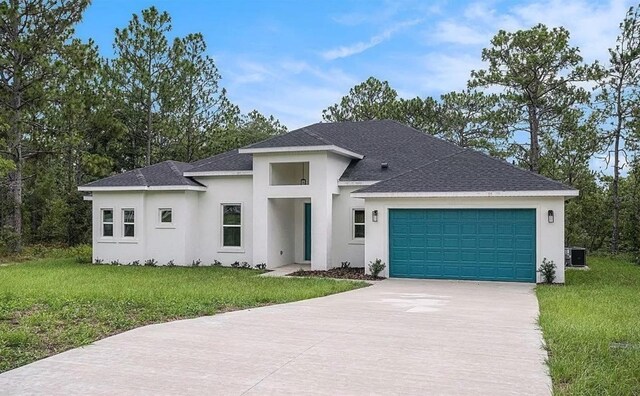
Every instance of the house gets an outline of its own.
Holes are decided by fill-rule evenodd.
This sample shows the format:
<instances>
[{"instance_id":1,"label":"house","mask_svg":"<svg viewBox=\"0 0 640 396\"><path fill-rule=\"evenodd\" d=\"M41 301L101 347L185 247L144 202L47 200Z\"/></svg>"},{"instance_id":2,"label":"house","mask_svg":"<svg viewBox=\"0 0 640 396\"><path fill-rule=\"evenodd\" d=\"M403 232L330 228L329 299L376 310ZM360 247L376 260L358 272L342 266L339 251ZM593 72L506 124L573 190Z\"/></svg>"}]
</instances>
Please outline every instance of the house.
<instances>
[{"instance_id":1,"label":"house","mask_svg":"<svg viewBox=\"0 0 640 396\"><path fill-rule=\"evenodd\" d=\"M153 259L162 264L189 265L197 259L205 265L217 260L226 265L236 262L263 263L272 268L292 263L310 263L312 269L323 270L338 266L345 261L361 267L378 257L388 264L383 275L393 277L458 279L532 282L542 280L536 270L545 258L558 264L556 282L564 282L564 201L579 194L577 190L476 151L459 147L396 122L386 121L318 123L242 148L191 163L168 161L105 178L80 187L80 191L90 192L93 208L93 260L129 262Z\"/></svg>"}]
</instances>

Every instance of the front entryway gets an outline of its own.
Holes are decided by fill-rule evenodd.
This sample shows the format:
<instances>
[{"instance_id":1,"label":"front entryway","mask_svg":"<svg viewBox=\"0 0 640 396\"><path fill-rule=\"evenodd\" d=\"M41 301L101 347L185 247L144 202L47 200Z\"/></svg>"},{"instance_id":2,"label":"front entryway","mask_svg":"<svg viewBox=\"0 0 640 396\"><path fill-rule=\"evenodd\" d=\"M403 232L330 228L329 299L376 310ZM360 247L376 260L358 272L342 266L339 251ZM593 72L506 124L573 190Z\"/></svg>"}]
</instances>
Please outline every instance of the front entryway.
<instances>
[{"instance_id":1,"label":"front entryway","mask_svg":"<svg viewBox=\"0 0 640 396\"><path fill-rule=\"evenodd\" d=\"M389 269L391 277L478 280L536 282L536 224L535 209L390 209L389 214Z\"/></svg>"},{"instance_id":2,"label":"front entryway","mask_svg":"<svg viewBox=\"0 0 640 396\"><path fill-rule=\"evenodd\" d=\"M305 203L304 206L304 261L311 261L311 203Z\"/></svg>"}]
</instances>

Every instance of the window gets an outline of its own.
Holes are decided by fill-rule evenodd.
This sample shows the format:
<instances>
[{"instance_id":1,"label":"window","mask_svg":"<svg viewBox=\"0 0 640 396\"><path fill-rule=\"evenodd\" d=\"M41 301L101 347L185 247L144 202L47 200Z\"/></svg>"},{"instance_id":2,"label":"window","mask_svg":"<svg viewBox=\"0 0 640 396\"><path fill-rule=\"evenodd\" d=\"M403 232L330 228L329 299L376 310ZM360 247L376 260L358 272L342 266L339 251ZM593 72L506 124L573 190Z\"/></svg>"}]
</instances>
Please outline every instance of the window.
<instances>
[{"instance_id":1,"label":"window","mask_svg":"<svg viewBox=\"0 0 640 396\"><path fill-rule=\"evenodd\" d=\"M101 213L102 221L102 237L113 237L113 209L102 209Z\"/></svg>"},{"instance_id":2,"label":"window","mask_svg":"<svg viewBox=\"0 0 640 396\"><path fill-rule=\"evenodd\" d=\"M135 213L134 209L123 209L123 237L135 237Z\"/></svg>"},{"instance_id":3,"label":"window","mask_svg":"<svg viewBox=\"0 0 640 396\"><path fill-rule=\"evenodd\" d=\"M165 225L169 225L173 223L172 218L172 209L170 208L163 208L159 209L159 220L160 224Z\"/></svg>"},{"instance_id":4,"label":"window","mask_svg":"<svg viewBox=\"0 0 640 396\"><path fill-rule=\"evenodd\" d=\"M241 204L222 204L222 243L223 247L241 247L241 231L242 227Z\"/></svg>"},{"instance_id":5,"label":"window","mask_svg":"<svg viewBox=\"0 0 640 396\"><path fill-rule=\"evenodd\" d=\"M354 209L352 218L353 222L353 239L360 239L365 237L365 213L364 209Z\"/></svg>"}]
</instances>

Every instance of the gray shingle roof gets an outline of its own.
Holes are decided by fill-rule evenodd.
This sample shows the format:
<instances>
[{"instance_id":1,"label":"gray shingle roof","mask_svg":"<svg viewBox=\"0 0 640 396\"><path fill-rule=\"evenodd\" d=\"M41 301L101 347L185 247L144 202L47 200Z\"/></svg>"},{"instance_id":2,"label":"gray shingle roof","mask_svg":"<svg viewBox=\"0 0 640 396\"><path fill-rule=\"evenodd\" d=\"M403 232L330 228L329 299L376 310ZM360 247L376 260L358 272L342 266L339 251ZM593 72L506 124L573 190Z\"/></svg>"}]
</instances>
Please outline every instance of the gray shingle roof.
<instances>
[{"instance_id":1,"label":"gray shingle roof","mask_svg":"<svg viewBox=\"0 0 640 396\"><path fill-rule=\"evenodd\" d=\"M395 121L387 120L375 120L371 121L325 123L318 123L248 146L248 148L259 148L334 145L365 156L362 160L353 160L342 176L341 181L373 181L382 180L398 175L430 161L460 150L458 146L426 134ZM388 168L383 170L381 166L382 162L388 163Z\"/></svg>"},{"instance_id":2,"label":"gray shingle roof","mask_svg":"<svg viewBox=\"0 0 640 396\"><path fill-rule=\"evenodd\" d=\"M519 168L507 162L470 149L462 149L456 153L437 159L405 173L358 190L357 193L404 192L468 192L491 191L565 191L574 190L573 188L529 171Z\"/></svg>"},{"instance_id":3,"label":"gray shingle roof","mask_svg":"<svg viewBox=\"0 0 640 396\"><path fill-rule=\"evenodd\" d=\"M237 149L229 151L191 163L192 167L188 172L230 171L252 170L253 161L252 160L252 155L248 154L240 154Z\"/></svg>"},{"instance_id":4,"label":"gray shingle roof","mask_svg":"<svg viewBox=\"0 0 640 396\"><path fill-rule=\"evenodd\" d=\"M89 183L82 187L129 187L162 186L202 186L200 183L190 178L182 176L184 172L192 168L192 164L169 160L145 167L118 174Z\"/></svg>"},{"instance_id":5,"label":"gray shingle roof","mask_svg":"<svg viewBox=\"0 0 640 396\"><path fill-rule=\"evenodd\" d=\"M433 192L567 190L574 190L560 183L514 166L506 162L469 149L465 149L397 122L388 120L355 122L318 123L247 146L247 148L265 148L333 145L363 155L364 159L352 161L341 177L340 181L382 181L358 191L360 192ZM90 183L86 187L165 186L201 186L195 180L183 176L183 172L203 172L252 170L252 154L240 154L236 149L188 164L174 161L167 161L147 167L127 172ZM381 163L387 163L388 167L383 169Z\"/></svg>"}]
</instances>

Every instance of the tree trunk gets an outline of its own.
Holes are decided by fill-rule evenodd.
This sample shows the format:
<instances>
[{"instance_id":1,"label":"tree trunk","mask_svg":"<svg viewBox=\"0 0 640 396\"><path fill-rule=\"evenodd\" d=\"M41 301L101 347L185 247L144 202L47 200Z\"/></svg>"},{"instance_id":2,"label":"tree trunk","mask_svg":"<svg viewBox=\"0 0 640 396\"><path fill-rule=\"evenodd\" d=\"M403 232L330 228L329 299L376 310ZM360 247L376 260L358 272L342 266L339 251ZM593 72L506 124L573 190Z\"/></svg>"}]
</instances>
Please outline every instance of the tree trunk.
<instances>
[{"instance_id":1,"label":"tree trunk","mask_svg":"<svg viewBox=\"0 0 640 396\"><path fill-rule=\"evenodd\" d=\"M618 253L619 247L619 220L620 208L619 185L619 179L620 169L619 164L620 132L619 128L616 134L614 144L614 173L612 185L613 213L612 212L613 217L611 247L611 253Z\"/></svg>"},{"instance_id":2,"label":"tree trunk","mask_svg":"<svg viewBox=\"0 0 640 396\"><path fill-rule=\"evenodd\" d=\"M611 251L613 254L618 253L619 249L619 225L620 207L621 205L619 193L620 163L620 145L622 136L624 119L623 110L623 100L622 96L623 88L621 78L616 88L616 114L617 120L616 128L614 132L614 173L612 185L613 211L612 228Z\"/></svg>"},{"instance_id":3,"label":"tree trunk","mask_svg":"<svg viewBox=\"0 0 640 396\"><path fill-rule=\"evenodd\" d=\"M14 76L13 90L11 125L11 135L14 140L12 145L13 147L13 161L16 169L11 173L11 182L10 187L13 200L13 211L11 224L16 236L14 248L15 252L20 252L22 248L22 194L23 172L22 134L20 125L22 100L20 89L21 80L19 76Z\"/></svg>"},{"instance_id":4,"label":"tree trunk","mask_svg":"<svg viewBox=\"0 0 640 396\"><path fill-rule=\"evenodd\" d=\"M151 158L152 136L152 106L151 93L150 91L148 96L147 111L147 118L146 122L147 136L146 159L146 164L147 166L151 165Z\"/></svg>"},{"instance_id":5,"label":"tree trunk","mask_svg":"<svg viewBox=\"0 0 640 396\"><path fill-rule=\"evenodd\" d=\"M529 165L529 169L536 173L540 173L539 164L539 121L536 106L531 104L528 107L528 114L530 130L530 142Z\"/></svg>"}]
</instances>

